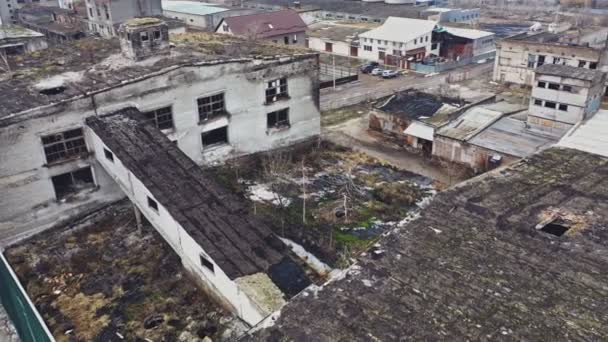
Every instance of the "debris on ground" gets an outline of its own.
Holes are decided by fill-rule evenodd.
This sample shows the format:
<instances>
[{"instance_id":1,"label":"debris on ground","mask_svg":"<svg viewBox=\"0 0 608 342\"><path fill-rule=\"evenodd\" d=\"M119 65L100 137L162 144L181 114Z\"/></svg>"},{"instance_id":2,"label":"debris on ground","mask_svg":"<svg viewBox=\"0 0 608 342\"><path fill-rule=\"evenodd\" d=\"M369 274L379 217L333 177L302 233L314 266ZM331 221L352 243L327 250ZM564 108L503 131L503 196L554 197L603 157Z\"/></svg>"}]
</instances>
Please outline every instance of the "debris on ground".
<instances>
[{"instance_id":1,"label":"debris on ground","mask_svg":"<svg viewBox=\"0 0 608 342\"><path fill-rule=\"evenodd\" d=\"M145 225L140 234L137 229L131 204L123 202L111 206L67 227L53 229L8 249L5 253L21 282L57 341L201 341L207 337L215 341L229 340L239 336L247 329L246 325L207 296L185 272L178 256L151 226Z\"/></svg>"}]
</instances>

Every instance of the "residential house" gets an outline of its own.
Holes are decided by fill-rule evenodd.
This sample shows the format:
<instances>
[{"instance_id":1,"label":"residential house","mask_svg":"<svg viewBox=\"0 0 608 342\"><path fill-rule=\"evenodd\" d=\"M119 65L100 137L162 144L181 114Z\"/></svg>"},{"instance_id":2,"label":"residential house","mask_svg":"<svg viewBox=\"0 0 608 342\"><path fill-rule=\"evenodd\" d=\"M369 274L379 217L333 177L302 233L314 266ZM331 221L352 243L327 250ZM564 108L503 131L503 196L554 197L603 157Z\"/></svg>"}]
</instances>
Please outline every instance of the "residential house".
<instances>
[{"instance_id":1,"label":"residential house","mask_svg":"<svg viewBox=\"0 0 608 342\"><path fill-rule=\"evenodd\" d=\"M434 21L394 17L389 17L381 26L364 33L359 34L360 42L362 49L359 54L361 58L397 66L401 68L409 68L409 63L414 62L421 61L427 56L431 54L439 55L439 46L433 46L432 39L432 33L436 26Z\"/></svg>"},{"instance_id":2,"label":"residential house","mask_svg":"<svg viewBox=\"0 0 608 342\"><path fill-rule=\"evenodd\" d=\"M289 9L278 11L270 12L239 16L227 17L221 20L215 29L216 33L240 36L249 39L259 39L268 40L278 44L293 45L300 45L304 46L306 43L306 34L307 26L296 11Z\"/></svg>"}]
</instances>

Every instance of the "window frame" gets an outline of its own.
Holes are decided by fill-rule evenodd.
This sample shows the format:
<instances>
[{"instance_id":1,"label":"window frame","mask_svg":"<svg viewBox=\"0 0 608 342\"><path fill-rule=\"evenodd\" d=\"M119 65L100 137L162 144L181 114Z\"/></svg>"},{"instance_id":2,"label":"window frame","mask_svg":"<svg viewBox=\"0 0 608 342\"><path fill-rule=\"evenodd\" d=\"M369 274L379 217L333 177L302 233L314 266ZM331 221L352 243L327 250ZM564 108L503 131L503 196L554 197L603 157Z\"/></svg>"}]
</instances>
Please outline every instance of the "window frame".
<instances>
[{"instance_id":1,"label":"window frame","mask_svg":"<svg viewBox=\"0 0 608 342\"><path fill-rule=\"evenodd\" d=\"M220 146L229 145L229 138L228 125L227 125L225 126L224 126L213 129L203 132L201 132L201 145L204 151L205 150L211 148ZM205 144L204 139L205 141L205 135L210 135L213 131L224 130L225 132L225 141L217 142L210 144Z\"/></svg>"},{"instance_id":2,"label":"window frame","mask_svg":"<svg viewBox=\"0 0 608 342\"><path fill-rule=\"evenodd\" d=\"M72 194L76 194L84 190L90 189L94 189L97 185L93 168L91 165L79 168L52 176L50 178L51 183L53 187L54 194L57 201L60 201L68 197ZM73 186L76 183L75 180L74 174L78 172L85 171L83 170L88 170L90 174L90 178L91 180L90 185L78 190L70 191L65 193L61 196L59 196L54 179L57 179L57 177L69 175Z\"/></svg>"},{"instance_id":3,"label":"window frame","mask_svg":"<svg viewBox=\"0 0 608 342\"><path fill-rule=\"evenodd\" d=\"M288 81L287 77L283 77L264 82L266 83L265 91L265 104L271 104L283 99L289 99L289 90ZM275 91L271 94L270 91Z\"/></svg>"},{"instance_id":4,"label":"window frame","mask_svg":"<svg viewBox=\"0 0 608 342\"><path fill-rule=\"evenodd\" d=\"M267 125L267 130L277 129L279 130L283 129L287 129L291 127L290 116L290 111L289 107L284 108L267 113L266 117ZM274 122L271 126L270 121L271 123L270 117L272 116L277 116L272 121ZM281 116L284 112L285 118L281 121Z\"/></svg>"},{"instance_id":5,"label":"window frame","mask_svg":"<svg viewBox=\"0 0 608 342\"><path fill-rule=\"evenodd\" d=\"M544 103L544 107L546 108L555 109L557 108L557 103L555 102L549 101L545 101Z\"/></svg>"},{"instance_id":6,"label":"window frame","mask_svg":"<svg viewBox=\"0 0 608 342\"><path fill-rule=\"evenodd\" d=\"M539 99L534 99L533 104L537 106L543 106L543 101Z\"/></svg>"},{"instance_id":7,"label":"window frame","mask_svg":"<svg viewBox=\"0 0 608 342\"><path fill-rule=\"evenodd\" d=\"M159 107L151 110L143 111L143 115L145 116L146 120L154 121L154 125L161 131L170 130L174 130L175 128L173 110L172 104L167 106ZM164 119L161 121L159 120L159 116L166 117L168 114L169 120ZM170 127L165 127L164 124L170 121ZM168 113L158 113L165 110L168 110ZM160 123L162 122L165 128L161 128Z\"/></svg>"},{"instance_id":8,"label":"window frame","mask_svg":"<svg viewBox=\"0 0 608 342\"><path fill-rule=\"evenodd\" d=\"M149 209L151 209L158 214L159 212L159 206L157 201L151 197L150 196L146 196L147 198L147 205Z\"/></svg>"},{"instance_id":9,"label":"window frame","mask_svg":"<svg viewBox=\"0 0 608 342\"><path fill-rule=\"evenodd\" d=\"M226 116L228 113L226 109L226 99L225 92L221 91L202 96L197 98L196 101L199 124L205 123L215 118L219 117ZM217 104L221 103L221 108L212 108ZM210 101L207 103L202 103L200 102L208 99ZM214 99L214 97L218 97L219 95L222 99ZM207 107L207 109L203 110L202 107Z\"/></svg>"},{"instance_id":10,"label":"window frame","mask_svg":"<svg viewBox=\"0 0 608 342\"><path fill-rule=\"evenodd\" d=\"M81 158L89 153L89 152L84 133L84 129L82 127L78 127L51 134L41 136L41 142L47 166ZM48 148L60 145L63 147L64 150L48 152L47 149ZM68 138L65 138L65 133L80 131L80 135ZM82 144L75 147L68 147L67 144L71 143L81 140ZM45 143L45 139L56 138L57 136L61 136L61 140L51 141ZM56 153L60 156L51 160L48 155L55 155ZM72 150L72 153L68 154L67 152ZM62 157L61 157L62 153L66 154Z\"/></svg>"},{"instance_id":11,"label":"window frame","mask_svg":"<svg viewBox=\"0 0 608 342\"><path fill-rule=\"evenodd\" d=\"M558 110L567 112L568 110L568 105L566 104L558 104Z\"/></svg>"}]
</instances>

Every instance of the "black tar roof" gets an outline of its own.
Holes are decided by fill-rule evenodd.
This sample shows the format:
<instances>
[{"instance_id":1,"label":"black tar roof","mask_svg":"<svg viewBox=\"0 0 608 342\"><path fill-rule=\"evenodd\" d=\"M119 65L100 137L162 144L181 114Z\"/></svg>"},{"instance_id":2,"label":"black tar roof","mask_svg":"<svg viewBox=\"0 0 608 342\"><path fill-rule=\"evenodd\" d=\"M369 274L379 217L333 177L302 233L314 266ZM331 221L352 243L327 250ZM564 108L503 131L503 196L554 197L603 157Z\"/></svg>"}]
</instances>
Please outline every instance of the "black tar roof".
<instances>
[{"instance_id":1,"label":"black tar roof","mask_svg":"<svg viewBox=\"0 0 608 342\"><path fill-rule=\"evenodd\" d=\"M445 98L432 94L422 92L415 90L405 90L386 97L377 102L377 108L381 110L398 116L406 120L411 120L431 117L440 111L444 104L451 104L459 106L463 103L458 99L453 99Z\"/></svg>"},{"instance_id":2,"label":"black tar roof","mask_svg":"<svg viewBox=\"0 0 608 342\"><path fill-rule=\"evenodd\" d=\"M604 73L602 71L562 65L552 64L544 64L536 69L536 74L541 74L557 76L578 79L586 81L600 81L604 77Z\"/></svg>"},{"instance_id":3,"label":"black tar roof","mask_svg":"<svg viewBox=\"0 0 608 342\"><path fill-rule=\"evenodd\" d=\"M146 187L154 197L208 254L231 279L260 272L267 272L271 266L280 264L288 252L285 246L266 225L248 214L248 209L244 201L221 187L205 175L203 170L190 159L155 127L150 124L143 124L136 109L129 108L108 116L87 118L87 123L115 155Z\"/></svg>"},{"instance_id":4,"label":"black tar roof","mask_svg":"<svg viewBox=\"0 0 608 342\"><path fill-rule=\"evenodd\" d=\"M274 326L257 332L250 340L261 341L561 341L605 341L608 331L608 159L569 149L552 148L502 170L483 175L439 194L423 212L421 217L380 241L383 253L380 257L373 253L361 257L358 264L345 277L327 285L317 292L299 296L283 308ZM558 217L572 228L560 237L538 230L534 227L548 217Z\"/></svg>"}]
</instances>

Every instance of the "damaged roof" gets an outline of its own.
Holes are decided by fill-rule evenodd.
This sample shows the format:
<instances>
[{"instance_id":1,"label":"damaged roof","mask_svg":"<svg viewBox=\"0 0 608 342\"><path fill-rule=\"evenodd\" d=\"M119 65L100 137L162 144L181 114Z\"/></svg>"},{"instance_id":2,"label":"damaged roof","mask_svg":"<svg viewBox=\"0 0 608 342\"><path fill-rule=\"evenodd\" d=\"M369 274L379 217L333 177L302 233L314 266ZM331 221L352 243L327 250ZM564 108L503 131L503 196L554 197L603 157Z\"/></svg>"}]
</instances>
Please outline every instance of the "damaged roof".
<instances>
[{"instance_id":1,"label":"damaged roof","mask_svg":"<svg viewBox=\"0 0 608 342\"><path fill-rule=\"evenodd\" d=\"M268 272L274 265L279 265L288 254L288 250L282 241L276 237L267 225L250 215L245 201L233 193L226 190L204 174L203 170L190 159L153 125L143 123L139 112L133 108L128 108L104 117L91 117L86 120L87 124L135 177L140 180L152 195L207 253L231 279L261 272Z\"/></svg>"},{"instance_id":2,"label":"damaged roof","mask_svg":"<svg viewBox=\"0 0 608 342\"><path fill-rule=\"evenodd\" d=\"M416 90L405 90L381 99L377 103L376 108L391 114L396 115L405 120L420 120L424 121L432 117L437 114L447 114L456 111L465 103L460 99L445 98L437 95L427 93Z\"/></svg>"},{"instance_id":3,"label":"damaged roof","mask_svg":"<svg viewBox=\"0 0 608 342\"><path fill-rule=\"evenodd\" d=\"M261 330L248 338L252 341L451 341L556 341L573 340L600 341L608 335L608 203L608 158L564 148L552 148L508 167L482 175L438 194L418 218L380 241L380 253L367 253L340 278L315 291L307 290L284 307L272 327ZM536 228L538 224L552 221L570 228L560 237Z\"/></svg>"},{"instance_id":4,"label":"damaged roof","mask_svg":"<svg viewBox=\"0 0 608 342\"><path fill-rule=\"evenodd\" d=\"M537 75L541 74L569 78L577 79L585 81L594 82L600 82L604 76L603 72L599 70L589 69L564 65L554 64L543 64L541 67L537 67L535 71Z\"/></svg>"},{"instance_id":5,"label":"damaged roof","mask_svg":"<svg viewBox=\"0 0 608 342\"><path fill-rule=\"evenodd\" d=\"M576 149L587 152L602 155L608 158L608 110L599 110L597 113L577 126L559 141L558 145Z\"/></svg>"},{"instance_id":6,"label":"damaged roof","mask_svg":"<svg viewBox=\"0 0 608 342\"><path fill-rule=\"evenodd\" d=\"M63 102L105 90L145 76L186 66L200 66L231 62L241 62L252 61L256 59L277 60L282 56L297 57L317 55L301 47L279 45L263 42L250 42L234 36L208 33L185 33L171 36L171 41L175 47L171 49L171 54L153 57L137 62L122 56L118 39L90 38L69 42L62 45L20 56L11 56L12 74L0 74L0 91L8 100L0 102L0 126L2 119L32 108ZM58 84L63 86L60 91L43 93L39 90L49 84Z\"/></svg>"}]
</instances>

